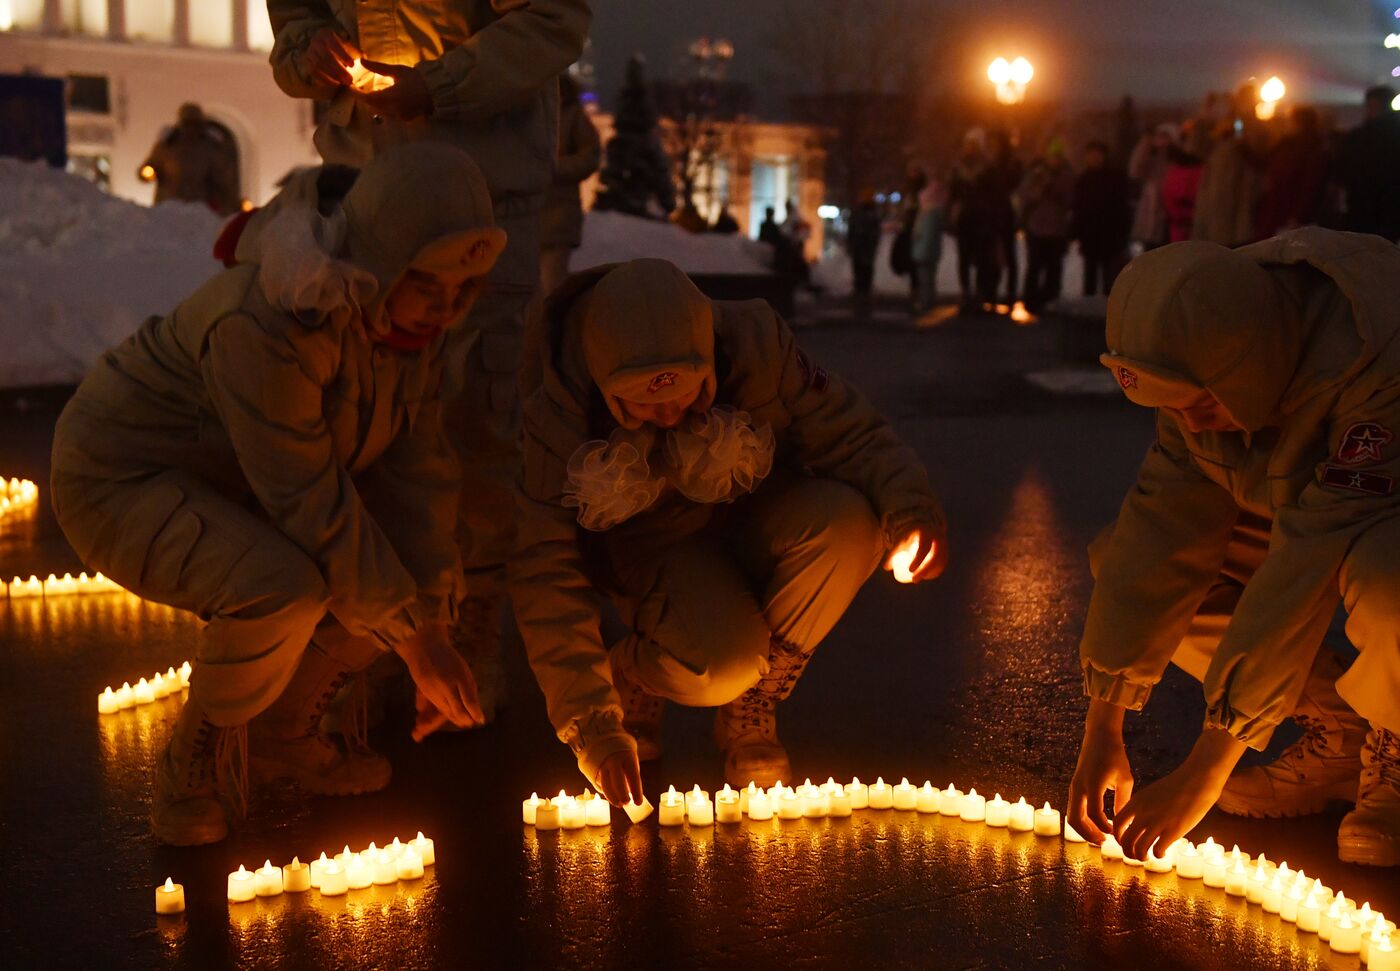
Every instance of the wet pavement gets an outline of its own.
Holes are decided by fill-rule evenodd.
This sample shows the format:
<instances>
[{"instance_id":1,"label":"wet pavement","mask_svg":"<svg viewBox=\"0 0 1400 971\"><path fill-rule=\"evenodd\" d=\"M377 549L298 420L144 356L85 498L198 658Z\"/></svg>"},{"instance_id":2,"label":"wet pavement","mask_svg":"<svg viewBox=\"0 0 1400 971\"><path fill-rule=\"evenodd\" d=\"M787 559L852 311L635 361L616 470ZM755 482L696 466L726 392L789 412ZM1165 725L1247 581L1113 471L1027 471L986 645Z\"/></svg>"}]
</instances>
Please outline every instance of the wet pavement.
<instances>
[{"instance_id":1,"label":"wet pavement","mask_svg":"<svg viewBox=\"0 0 1400 971\"><path fill-rule=\"evenodd\" d=\"M121 594L0 604L0 967L252 967L673 966L1184 967L1358 967L1278 919L1199 884L1102 861L1092 848L907 812L859 812L854 819L753 823L686 832L616 821L609 830L535 834L520 825L519 799L583 786L569 752L554 739L516 640L509 656L513 703L490 729L412 744L400 720L373 736L396 766L388 791L354 799L307 799L285 790L256 792L251 819L224 844L189 851L159 847L146 822L150 767L168 732L178 699L99 718L93 700L101 690L191 657L198 627L186 615ZM1084 324L954 318L919 329L891 311L848 320L831 313L800 332L810 356L863 386L925 459L952 521L952 565L942 581L911 589L877 574L826 642L780 721L800 776L925 781L1060 805L1075 761L1082 708L1075 648L1089 589L1085 545L1115 511L1150 436L1150 416L1112 397L1053 398L1026 386L1021 372L1053 364L1086 345ZM410 837L420 830L435 838L438 863L424 880L323 899L315 892L237 906L224 901L228 871ZM1397 875L1337 863L1333 836L1340 811L1305 821L1247 821L1211 814L1197 833L1291 864L1382 910L1400 913ZM1171 670L1144 716L1129 720L1130 749L1140 780L1158 776L1183 755L1203 717L1199 686ZM8 394L0 402L0 472L46 481L47 442L62 394ZM722 783L706 712L669 711L666 756L646 772L649 791ZM0 575L79 570L44 506L37 518L0 527ZM170 875L185 886L190 908L183 917L156 919L151 889Z\"/></svg>"}]
</instances>

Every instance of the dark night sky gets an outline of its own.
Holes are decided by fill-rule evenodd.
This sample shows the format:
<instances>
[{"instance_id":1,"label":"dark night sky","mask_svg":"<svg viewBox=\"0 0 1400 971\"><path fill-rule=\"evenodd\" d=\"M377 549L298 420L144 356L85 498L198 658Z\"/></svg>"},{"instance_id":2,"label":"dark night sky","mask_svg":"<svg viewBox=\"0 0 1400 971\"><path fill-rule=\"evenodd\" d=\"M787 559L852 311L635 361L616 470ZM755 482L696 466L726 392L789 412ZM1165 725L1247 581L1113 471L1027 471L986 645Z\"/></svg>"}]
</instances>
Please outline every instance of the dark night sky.
<instances>
[{"instance_id":1,"label":"dark night sky","mask_svg":"<svg viewBox=\"0 0 1400 971\"><path fill-rule=\"evenodd\" d=\"M1228 88L1249 75L1281 74L1289 84L1289 98L1333 104L1356 102L1365 86L1387 80L1391 66L1400 64L1400 51L1383 49L1384 32L1400 26L1392 17L1397 0L1235 0L1088 0L1030 3L1023 0L921 0L908 31L934 37L956 16L972 20L965 43L943 58L949 83L986 88L985 64L999 53L1025 53L1037 66L1034 95L1076 102L1111 102L1127 92L1144 102L1195 102L1204 90ZM622 65L633 50L645 53L652 76L676 75L684 70L684 52L691 38L704 34L728 37L737 47L731 77L756 83L761 93L761 110L770 116L781 112L783 92L793 86L792 74L771 50L791 7L782 0L599 0L595 4L592 55L600 98L608 105L621 79Z\"/></svg>"}]
</instances>

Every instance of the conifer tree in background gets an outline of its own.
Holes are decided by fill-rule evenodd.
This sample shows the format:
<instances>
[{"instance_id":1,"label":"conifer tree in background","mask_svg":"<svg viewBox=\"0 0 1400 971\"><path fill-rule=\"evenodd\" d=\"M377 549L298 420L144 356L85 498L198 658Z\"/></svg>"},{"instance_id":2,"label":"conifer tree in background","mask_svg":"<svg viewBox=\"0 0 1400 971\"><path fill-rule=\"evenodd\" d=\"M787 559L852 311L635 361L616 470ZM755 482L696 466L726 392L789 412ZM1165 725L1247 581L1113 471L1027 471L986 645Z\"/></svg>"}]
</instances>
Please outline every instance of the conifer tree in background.
<instances>
[{"instance_id":1,"label":"conifer tree in background","mask_svg":"<svg viewBox=\"0 0 1400 971\"><path fill-rule=\"evenodd\" d=\"M662 214L669 214L675 206L675 187L671 170L671 160L662 149L657 133L657 117L644 76L644 61L640 55L633 55L628 64L624 84L619 94L614 119L614 134L607 143L605 163L600 174L601 186L594 202L594 209L615 211L645 217L656 215L649 208L649 202L654 199Z\"/></svg>"}]
</instances>

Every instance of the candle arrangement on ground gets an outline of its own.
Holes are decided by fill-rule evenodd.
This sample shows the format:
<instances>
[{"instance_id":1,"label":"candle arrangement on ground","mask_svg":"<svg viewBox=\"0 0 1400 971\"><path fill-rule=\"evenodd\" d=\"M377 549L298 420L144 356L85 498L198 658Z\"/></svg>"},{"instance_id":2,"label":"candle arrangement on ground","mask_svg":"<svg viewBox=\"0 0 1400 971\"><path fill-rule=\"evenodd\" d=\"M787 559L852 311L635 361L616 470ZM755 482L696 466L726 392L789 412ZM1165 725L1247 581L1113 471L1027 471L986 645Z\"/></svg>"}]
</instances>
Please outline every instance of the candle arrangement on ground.
<instances>
[{"instance_id":1,"label":"candle arrangement on ground","mask_svg":"<svg viewBox=\"0 0 1400 971\"><path fill-rule=\"evenodd\" d=\"M289 864L277 867L269 860L251 872L243 865L228 875L228 899L230 903L246 903L258 898L276 897L288 893L303 893L315 889L324 897L342 896L351 891L418 880L425 876L426 868L436 865L435 842L420 831L415 838L405 841L395 837L391 843L379 848L373 841L366 849L356 852L347 847L332 858L323 852L308 865L295 856Z\"/></svg>"},{"instance_id":2,"label":"candle arrangement on ground","mask_svg":"<svg viewBox=\"0 0 1400 971\"><path fill-rule=\"evenodd\" d=\"M29 480L14 478L6 479L0 476L0 523L11 517L16 517L24 513L31 512L37 508L38 500L38 489L35 483Z\"/></svg>"},{"instance_id":3,"label":"candle arrangement on ground","mask_svg":"<svg viewBox=\"0 0 1400 971\"><path fill-rule=\"evenodd\" d=\"M52 573L44 580L33 574L26 580L16 575L6 586L8 596L12 599L118 593L126 592L124 588L99 572L90 577L84 572L75 577L70 573L65 573L61 578Z\"/></svg>"},{"instance_id":4,"label":"candle arrangement on ground","mask_svg":"<svg viewBox=\"0 0 1400 971\"><path fill-rule=\"evenodd\" d=\"M112 714L139 706L148 705L174 695L179 695L188 689L192 668L190 662L184 661L178 668L170 667L163 673L157 672L149 679L141 677L134 686L129 682L124 682L120 688L114 690L109 684L98 697L98 710L100 714Z\"/></svg>"}]
</instances>

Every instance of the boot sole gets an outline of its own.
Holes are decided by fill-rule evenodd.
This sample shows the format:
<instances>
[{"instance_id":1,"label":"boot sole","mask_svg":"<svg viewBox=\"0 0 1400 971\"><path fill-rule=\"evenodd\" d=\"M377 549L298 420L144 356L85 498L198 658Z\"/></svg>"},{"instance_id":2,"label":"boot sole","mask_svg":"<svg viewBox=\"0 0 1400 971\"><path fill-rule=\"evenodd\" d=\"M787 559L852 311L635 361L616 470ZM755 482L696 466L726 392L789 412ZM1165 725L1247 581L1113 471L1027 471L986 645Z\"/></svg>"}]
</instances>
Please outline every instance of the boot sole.
<instances>
[{"instance_id":1,"label":"boot sole","mask_svg":"<svg viewBox=\"0 0 1400 971\"><path fill-rule=\"evenodd\" d=\"M1384 842L1354 837L1338 836L1338 857L1343 862L1362 865L1382 867L1393 867L1400 866L1400 847L1389 841Z\"/></svg>"},{"instance_id":2,"label":"boot sole","mask_svg":"<svg viewBox=\"0 0 1400 971\"><path fill-rule=\"evenodd\" d=\"M1262 804L1254 798L1234 796L1227 788L1217 800L1216 808L1228 814L1250 818L1292 818L1323 813L1333 803L1355 804L1357 782L1348 781L1332 788L1316 791L1310 800L1288 803L1272 802Z\"/></svg>"}]
</instances>

